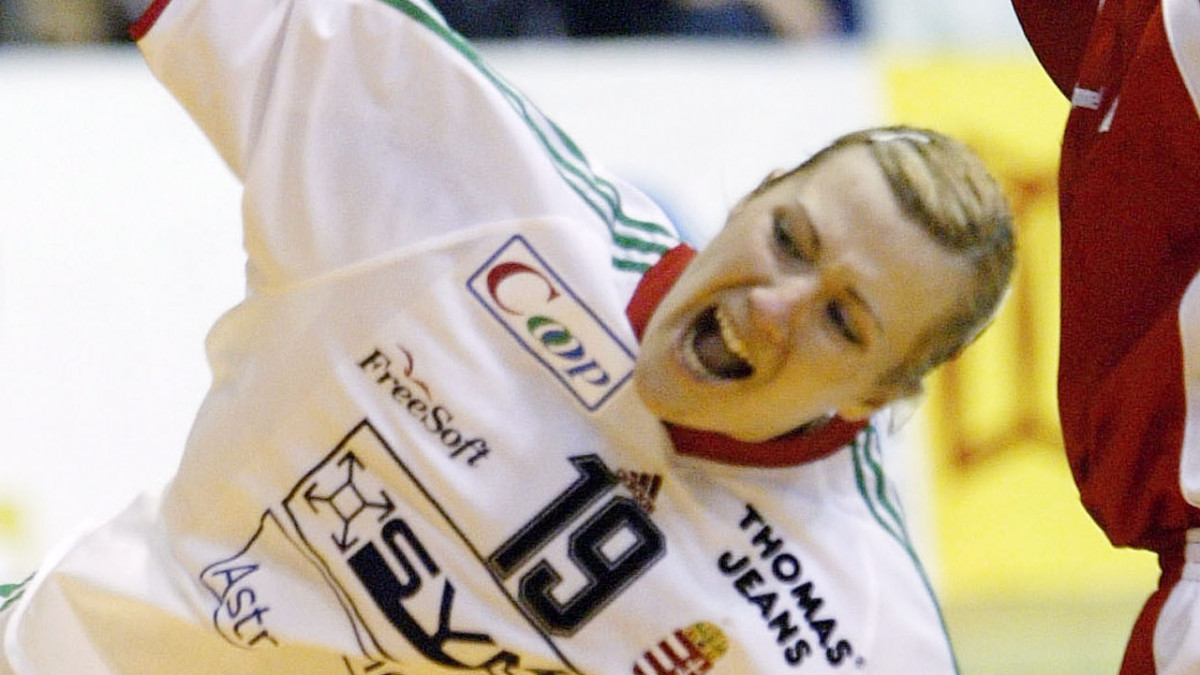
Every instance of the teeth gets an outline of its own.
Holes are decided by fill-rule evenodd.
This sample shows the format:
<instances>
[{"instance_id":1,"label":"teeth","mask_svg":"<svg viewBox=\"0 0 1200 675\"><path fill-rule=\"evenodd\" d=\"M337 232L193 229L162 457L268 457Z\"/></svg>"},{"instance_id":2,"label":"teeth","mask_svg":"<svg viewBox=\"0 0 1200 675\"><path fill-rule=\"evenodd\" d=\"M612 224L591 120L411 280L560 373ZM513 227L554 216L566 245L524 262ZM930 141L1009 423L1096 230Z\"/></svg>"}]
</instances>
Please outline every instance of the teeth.
<instances>
[{"instance_id":1,"label":"teeth","mask_svg":"<svg viewBox=\"0 0 1200 675\"><path fill-rule=\"evenodd\" d=\"M692 371L700 375L722 381L743 379L752 375L754 371L746 344L738 337L734 321L717 307L711 307L696 317L685 342L684 357Z\"/></svg>"},{"instance_id":2,"label":"teeth","mask_svg":"<svg viewBox=\"0 0 1200 675\"><path fill-rule=\"evenodd\" d=\"M735 334L727 319L722 309L719 306L716 311L716 318L720 328L721 336L727 348L733 353L745 361L749 362L749 353L744 342Z\"/></svg>"}]
</instances>

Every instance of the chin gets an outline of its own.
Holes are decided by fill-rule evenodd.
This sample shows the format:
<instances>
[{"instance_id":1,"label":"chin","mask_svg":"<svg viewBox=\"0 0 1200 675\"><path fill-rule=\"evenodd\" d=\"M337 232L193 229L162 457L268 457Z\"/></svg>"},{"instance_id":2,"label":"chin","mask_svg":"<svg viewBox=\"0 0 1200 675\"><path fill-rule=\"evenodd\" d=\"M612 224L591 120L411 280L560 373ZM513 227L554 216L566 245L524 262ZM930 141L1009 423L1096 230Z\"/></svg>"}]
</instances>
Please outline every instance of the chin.
<instances>
[{"instance_id":1,"label":"chin","mask_svg":"<svg viewBox=\"0 0 1200 675\"><path fill-rule=\"evenodd\" d=\"M779 432L752 431L740 430L742 431L729 431L719 432L736 440L746 443L760 443L769 441L783 434Z\"/></svg>"}]
</instances>

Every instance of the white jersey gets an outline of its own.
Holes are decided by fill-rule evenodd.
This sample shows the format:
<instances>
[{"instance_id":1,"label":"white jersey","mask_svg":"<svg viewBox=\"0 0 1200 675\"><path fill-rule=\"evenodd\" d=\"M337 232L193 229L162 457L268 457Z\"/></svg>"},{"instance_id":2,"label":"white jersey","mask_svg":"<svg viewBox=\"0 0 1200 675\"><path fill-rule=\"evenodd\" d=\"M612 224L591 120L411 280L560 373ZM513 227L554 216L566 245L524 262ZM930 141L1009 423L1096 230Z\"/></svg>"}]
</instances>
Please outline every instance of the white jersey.
<instances>
[{"instance_id":1,"label":"white jersey","mask_svg":"<svg viewBox=\"0 0 1200 675\"><path fill-rule=\"evenodd\" d=\"M677 242L666 217L643 195L593 167L575 145L490 69L425 4L403 0L159 0L134 30L153 70L187 108L243 183L248 297L216 325L207 344L214 380L173 481L161 495L142 498L112 522L63 545L4 614L3 657L16 675L283 673L306 675L591 674L953 673L956 669L935 602L913 555L880 465L878 436L870 428L828 458L789 468L729 465L680 454L630 386L637 341L625 312L642 274Z\"/></svg>"}]
</instances>

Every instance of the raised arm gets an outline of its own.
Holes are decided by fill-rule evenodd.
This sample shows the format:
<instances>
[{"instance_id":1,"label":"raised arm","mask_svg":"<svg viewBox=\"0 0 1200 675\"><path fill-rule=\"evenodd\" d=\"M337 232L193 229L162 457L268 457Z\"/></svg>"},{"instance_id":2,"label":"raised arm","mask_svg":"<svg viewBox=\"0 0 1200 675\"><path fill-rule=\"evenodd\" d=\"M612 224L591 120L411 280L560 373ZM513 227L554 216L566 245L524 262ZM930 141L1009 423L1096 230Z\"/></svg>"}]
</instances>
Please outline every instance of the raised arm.
<instances>
[{"instance_id":1,"label":"raised arm","mask_svg":"<svg viewBox=\"0 0 1200 675\"><path fill-rule=\"evenodd\" d=\"M515 90L489 69L427 3L415 0L156 0L133 30L151 68L194 117L246 188L244 211L252 288L285 285L367 259L422 239L488 222L554 216L613 225L626 217L615 194L595 175L580 151Z\"/></svg>"}]
</instances>

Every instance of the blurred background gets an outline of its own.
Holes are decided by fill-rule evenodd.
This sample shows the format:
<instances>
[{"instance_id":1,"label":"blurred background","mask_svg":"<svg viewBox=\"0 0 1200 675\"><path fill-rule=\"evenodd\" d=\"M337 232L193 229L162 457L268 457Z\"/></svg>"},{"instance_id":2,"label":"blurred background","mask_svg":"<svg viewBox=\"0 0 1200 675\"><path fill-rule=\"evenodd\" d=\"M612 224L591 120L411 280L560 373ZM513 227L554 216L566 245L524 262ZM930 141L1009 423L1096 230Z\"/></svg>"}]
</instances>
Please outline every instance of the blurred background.
<instances>
[{"instance_id":1,"label":"blurred background","mask_svg":"<svg viewBox=\"0 0 1200 675\"><path fill-rule=\"evenodd\" d=\"M972 143L1000 177L1013 202L1023 242L1017 281L1003 315L970 355L941 372L890 457L905 494L909 527L942 601L964 675L1053 672L1059 675L1116 673L1127 631L1158 573L1150 555L1111 548L1080 507L1062 454L1054 409L1057 267L1056 150L1067 107L1032 58L1006 0L624 0L438 0L449 22L477 41L486 59L533 98L591 155L656 195L698 245L719 228L726 210L772 168L792 166L840 133L864 126L900 122L939 128ZM121 0L0 0L0 494L0 582L25 578L67 533L121 509L135 494L169 479L208 381L203 349L207 329L242 296L238 186L198 131L152 77L123 33L134 12Z\"/></svg>"}]
</instances>

